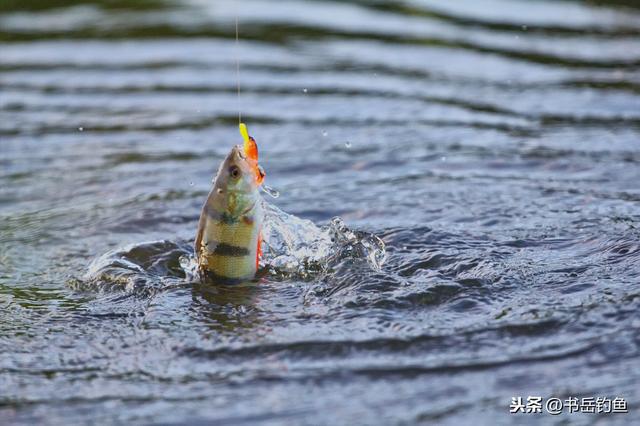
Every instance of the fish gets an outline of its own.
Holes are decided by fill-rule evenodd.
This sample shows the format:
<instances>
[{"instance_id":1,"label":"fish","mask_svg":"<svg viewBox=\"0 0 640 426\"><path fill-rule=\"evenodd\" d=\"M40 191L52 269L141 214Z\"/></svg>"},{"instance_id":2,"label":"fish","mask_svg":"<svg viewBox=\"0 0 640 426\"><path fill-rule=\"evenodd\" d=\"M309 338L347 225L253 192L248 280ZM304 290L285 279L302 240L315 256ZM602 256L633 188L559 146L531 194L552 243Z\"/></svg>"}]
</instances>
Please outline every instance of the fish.
<instances>
[{"instance_id":1,"label":"fish","mask_svg":"<svg viewBox=\"0 0 640 426\"><path fill-rule=\"evenodd\" d=\"M196 259L201 277L210 282L224 284L234 284L251 280L255 277L262 254L262 226L264 218L263 203L259 191L266 173L258 163L258 151L256 141L249 135L241 123L241 133L244 139L244 146L235 145L220 166L213 182L213 186L202 208L195 241Z\"/></svg>"}]
</instances>

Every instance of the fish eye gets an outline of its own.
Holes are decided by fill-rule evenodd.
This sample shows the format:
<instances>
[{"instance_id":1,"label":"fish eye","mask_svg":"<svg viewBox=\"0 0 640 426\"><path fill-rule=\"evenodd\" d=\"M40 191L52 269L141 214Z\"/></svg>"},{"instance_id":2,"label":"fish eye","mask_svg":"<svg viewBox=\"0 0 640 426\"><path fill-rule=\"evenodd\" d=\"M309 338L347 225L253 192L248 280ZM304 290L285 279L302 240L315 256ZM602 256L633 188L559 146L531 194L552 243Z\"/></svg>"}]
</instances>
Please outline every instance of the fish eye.
<instances>
[{"instance_id":1,"label":"fish eye","mask_svg":"<svg viewBox=\"0 0 640 426\"><path fill-rule=\"evenodd\" d=\"M241 173L239 167L235 166L231 166L229 169L229 174L230 174L232 178L236 179L240 177Z\"/></svg>"}]
</instances>

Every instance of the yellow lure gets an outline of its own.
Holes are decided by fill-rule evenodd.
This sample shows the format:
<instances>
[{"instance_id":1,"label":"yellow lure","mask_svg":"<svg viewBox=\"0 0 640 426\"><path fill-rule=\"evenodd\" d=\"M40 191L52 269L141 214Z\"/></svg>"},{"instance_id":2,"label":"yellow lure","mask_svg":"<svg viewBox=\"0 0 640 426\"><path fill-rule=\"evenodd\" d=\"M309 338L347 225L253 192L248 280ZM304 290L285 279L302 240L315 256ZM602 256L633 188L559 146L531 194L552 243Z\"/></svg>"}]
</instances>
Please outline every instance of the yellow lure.
<instances>
[{"instance_id":1,"label":"yellow lure","mask_svg":"<svg viewBox=\"0 0 640 426\"><path fill-rule=\"evenodd\" d=\"M245 124L241 122L239 125L239 130L241 135L243 139L243 146L245 154L251 159L257 163L258 159L258 152L257 145L254 139L250 137L247 128Z\"/></svg>"}]
</instances>

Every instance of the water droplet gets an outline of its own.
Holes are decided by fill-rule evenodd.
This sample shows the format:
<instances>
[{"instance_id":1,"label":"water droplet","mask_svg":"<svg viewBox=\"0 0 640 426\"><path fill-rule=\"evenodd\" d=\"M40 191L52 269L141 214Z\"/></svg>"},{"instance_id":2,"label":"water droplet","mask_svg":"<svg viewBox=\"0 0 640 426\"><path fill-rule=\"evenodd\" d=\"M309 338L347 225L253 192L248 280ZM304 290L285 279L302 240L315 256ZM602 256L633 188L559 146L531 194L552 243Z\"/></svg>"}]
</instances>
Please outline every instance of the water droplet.
<instances>
[{"instance_id":1,"label":"water droplet","mask_svg":"<svg viewBox=\"0 0 640 426\"><path fill-rule=\"evenodd\" d=\"M261 187L261 189L273 198L278 198L280 195L279 191L267 185L263 184Z\"/></svg>"},{"instance_id":2,"label":"water droplet","mask_svg":"<svg viewBox=\"0 0 640 426\"><path fill-rule=\"evenodd\" d=\"M351 148L352 145L350 141L346 141L345 143L345 147L348 149Z\"/></svg>"},{"instance_id":3,"label":"water droplet","mask_svg":"<svg viewBox=\"0 0 640 426\"><path fill-rule=\"evenodd\" d=\"M307 87L306 89L305 87L303 90L303 93L307 93L308 91Z\"/></svg>"},{"instance_id":4,"label":"water droplet","mask_svg":"<svg viewBox=\"0 0 640 426\"><path fill-rule=\"evenodd\" d=\"M327 137L328 135L328 133L325 129L323 132L322 130L322 135L323 137Z\"/></svg>"},{"instance_id":5,"label":"water droplet","mask_svg":"<svg viewBox=\"0 0 640 426\"><path fill-rule=\"evenodd\" d=\"M83 127L79 127L78 129L81 133L84 129Z\"/></svg>"}]
</instances>

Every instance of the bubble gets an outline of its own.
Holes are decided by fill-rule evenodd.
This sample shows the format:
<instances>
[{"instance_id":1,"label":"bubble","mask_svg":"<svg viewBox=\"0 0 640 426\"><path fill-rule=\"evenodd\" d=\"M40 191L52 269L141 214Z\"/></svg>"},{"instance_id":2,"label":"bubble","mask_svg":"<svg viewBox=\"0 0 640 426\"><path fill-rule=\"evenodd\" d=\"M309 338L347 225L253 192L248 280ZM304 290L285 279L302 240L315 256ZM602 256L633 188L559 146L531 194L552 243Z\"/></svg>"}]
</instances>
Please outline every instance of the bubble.
<instances>
[{"instance_id":1,"label":"bubble","mask_svg":"<svg viewBox=\"0 0 640 426\"><path fill-rule=\"evenodd\" d=\"M303 93L307 93L308 91L307 87L306 89L305 87L303 90Z\"/></svg>"},{"instance_id":2,"label":"bubble","mask_svg":"<svg viewBox=\"0 0 640 426\"><path fill-rule=\"evenodd\" d=\"M447 157L446 156L442 156L441 158L441 162L442 160L443 162L447 160Z\"/></svg>"},{"instance_id":3,"label":"bubble","mask_svg":"<svg viewBox=\"0 0 640 426\"><path fill-rule=\"evenodd\" d=\"M78 127L78 129L81 133L84 129L83 127Z\"/></svg>"},{"instance_id":4,"label":"bubble","mask_svg":"<svg viewBox=\"0 0 640 426\"><path fill-rule=\"evenodd\" d=\"M329 131L323 130L322 132L322 136L325 137L327 137L329 133L327 132Z\"/></svg>"},{"instance_id":5,"label":"bubble","mask_svg":"<svg viewBox=\"0 0 640 426\"><path fill-rule=\"evenodd\" d=\"M347 149L351 148L352 146L351 142L350 141L346 141L345 144L344 144Z\"/></svg>"},{"instance_id":6,"label":"bubble","mask_svg":"<svg viewBox=\"0 0 640 426\"><path fill-rule=\"evenodd\" d=\"M192 181L190 181L189 185L192 186L194 186L194 182Z\"/></svg>"},{"instance_id":7,"label":"bubble","mask_svg":"<svg viewBox=\"0 0 640 426\"><path fill-rule=\"evenodd\" d=\"M273 198L278 198L280 195L279 191L267 185L263 184L261 187L262 190Z\"/></svg>"}]
</instances>

